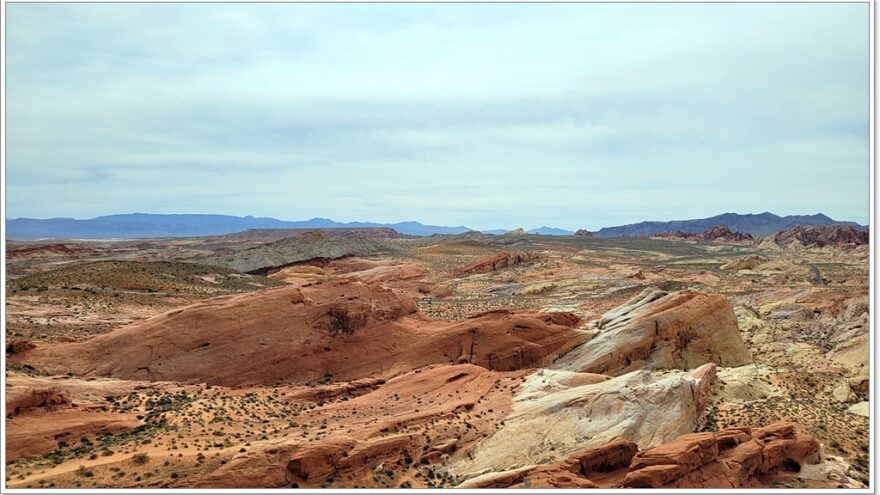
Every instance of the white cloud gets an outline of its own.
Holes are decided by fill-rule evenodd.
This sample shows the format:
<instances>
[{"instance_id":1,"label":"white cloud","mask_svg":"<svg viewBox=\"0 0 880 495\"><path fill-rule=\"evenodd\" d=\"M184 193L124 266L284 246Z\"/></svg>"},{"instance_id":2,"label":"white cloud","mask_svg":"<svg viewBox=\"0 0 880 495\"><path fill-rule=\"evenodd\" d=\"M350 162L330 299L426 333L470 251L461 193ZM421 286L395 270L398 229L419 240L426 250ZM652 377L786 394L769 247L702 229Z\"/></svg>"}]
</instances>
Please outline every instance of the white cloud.
<instances>
[{"instance_id":1,"label":"white cloud","mask_svg":"<svg viewBox=\"0 0 880 495\"><path fill-rule=\"evenodd\" d=\"M868 8L860 4L478 4L474 5L212 4L11 4L7 6L7 203L9 216L88 216L133 211L251 214L293 219L315 216L382 221L408 219L481 228L546 224L576 229L649 219L701 217L725 211L793 213L817 212L864 222L868 215Z\"/></svg>"}]
</instances>

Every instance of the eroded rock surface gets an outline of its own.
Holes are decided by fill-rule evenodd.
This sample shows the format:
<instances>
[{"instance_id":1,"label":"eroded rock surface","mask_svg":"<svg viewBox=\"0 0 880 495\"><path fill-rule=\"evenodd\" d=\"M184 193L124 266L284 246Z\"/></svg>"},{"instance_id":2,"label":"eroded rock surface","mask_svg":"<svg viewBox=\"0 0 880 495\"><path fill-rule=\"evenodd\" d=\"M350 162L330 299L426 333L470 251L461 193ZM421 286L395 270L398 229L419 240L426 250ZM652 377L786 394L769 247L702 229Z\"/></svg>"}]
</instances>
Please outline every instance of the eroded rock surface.
<instances>
[{"instance_id":1,"label":"eroded rock surface","mask_svg":"<svg viewBox=\"0 0 880 495\"><path fill-rule=\"evenodd\" d=\"M820 463L819 443L812 436L795 434L793 424L781 422L762 428L731 428L716 432L694 433L683 435L665 444L639 451L636 444L619 438L601 446L572 453L563 460L553 463L482 475L464 482L461 486L468 488L551 488L568 487L593 488L739 488L765 486L759 478L772 476L781 472L798 472L804 465Z\"/></svg>"},{"instance_id":2,"label":"eroded rock surface","mask_svg":"<svg viewBox=\"0 0 880 495\"><path fill-rule=\"evenodd\" d=\"M201 381L232 386L304 382L324 379L349 380L371 377L391 377L432 363L471 363L502 371L542 366L584 341L586 333L576 328L580 319L568 313L493 311L456 323L429 320L417 314L416 303L403 291L344 281L297 287L288 287L229 297L217 298L155 317L82 342L40 346L23 353L10 355L10 361L81 375L155 381Z\"/></svg>"},{"instance_id":3,"label":"eroded rock surface","mask_svg":"<svg viewBox=\"0 0 880 495\"><path fill-rule=\"evenodd\" d=\"M720 366L738 366L751 362L751 357L741 338L735 315L727 298L722 295L682 291L671 293L657 289L649 288L617 308L607 313L591 325L592 336L587 342L551 365L552 368L606 374L617 374L639 369L692 369L706 363L713 362Z\"/></svg>"}]
</instances>

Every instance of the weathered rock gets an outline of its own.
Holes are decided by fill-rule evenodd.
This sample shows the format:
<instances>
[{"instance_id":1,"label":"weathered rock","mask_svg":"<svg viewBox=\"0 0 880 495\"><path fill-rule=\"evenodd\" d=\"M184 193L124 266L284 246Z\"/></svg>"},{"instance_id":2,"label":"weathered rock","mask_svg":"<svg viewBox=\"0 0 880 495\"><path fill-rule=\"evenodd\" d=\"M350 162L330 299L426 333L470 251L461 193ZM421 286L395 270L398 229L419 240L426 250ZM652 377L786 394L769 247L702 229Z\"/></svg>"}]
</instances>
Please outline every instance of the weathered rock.
<instances>
[{"instance_id":1,"label":"weathered rock","mask_svg":"<svg viewBox=\"0 0 880 495\"><path fill-rule=\"evenodd\" d=\"M563 384L571 379L571 372L560 370L542 370L528 377L514 401L514 410L501 429L474 447L472 457L461 456L450 467L452 472L469 477L476 473L505 471L513 467L558 461L582 449L598 447L618 438L633 442L643 447L656 446L693 430L697 425L706 405L708 392L715 378L715 366L711 363L691 372L656 373L639 371L591 384L569 387ZM521 445L530 445L524 450Z\"/></svg>"},{"instance_id":2,"label":"weathered rock","mask_svg":"<svg viewBox=\"0 0 880 495\"><path fill-rule=\"evenodd\" d=\"M621 485L630 488L654 488L667 487L690 488L738 488L748 486L757 474L765 474L781 469L797 469L805 463L816 463L819 459L819 444L814 438L804 435L796 435L791 423L776 423L767 427L751 430L739 428L724 430L718 433L700 433L683 436L668 444L640 452L635 456Z\"/></svg>"},{"instance_id":3,"label":"weathered rock","mask_svg":"<svg viewBox=\"0 0 880 495\"><path fill-rule=\"evenodd\" d=\"M6 398L6 409L8 418L29 410L40 408L51 411L60 409L71 404L70 398L63 392L56 388L50 388L36 389L28 387L18 387L12 386L7 389Z\"/></svg>"},{"instance_id":4,"label":"weathered rock","mask_svg":"<svg viewBox=\"0 0 880 495\"><path fill-rule=\"evenodd\" d=\"M301 287L286 287L215 299L175 310L82 342L40 346L24 353L10 355L11 360L61 372L71 371L81 376L103 376L154 381L194 381L233 386L256 384L300 383L325 379L344 380L391 377L433 363L470 363L501 371L542 366L584 341L586 333L575 328L580 320L570 313L492 311L455 323L428 320L416 314L416 303L404 292L356 282L330 282Z\"/></svg>"},{"instance_id":5,"label":"weathered rock","mask_svg":"<svg viewBox=\"0 0 880 495\"><path fill-rule=\"evenodd\" d=\"M790 229L779 232L761 239L758 245L763 248L783 248L787 249L808 248L819 248L828 246L839 247L848 246L852 247L869 244L869 235L867 230L858 229L848 225L814 226L803 227L799 225Z\"/></svg>"},{"instance_id":6,"label":"weathered rock","mask_svg":"<svg viewBox=\"0 0 880 495\"><path fill-rule=\"evenodd\" d=\"M44 454L57 448L59 440L79 439L84 437L93 438L103 433L116 433L129 430L141 424L135 410L121 413L107 412L110 404L106 398L128 394L136 387L149 388L150 384L139 382L129 382L114 380L86 380L64 377L34 377L15 374L7 376L6 389L6 452L9 460Z\"/></svg>"},{"instance_id":7,"label":"weathered rock","mask_svg":"<svg viewBox=\"0 0 880 495\"><path fill-rule=\"evenodd\" d=\"M730 271L749 270L753 269L766 261L766 258L759 255L749 255L727 263L718 267L722 270Z\"/></svg>"},{"instance_id":8,"label":"weathered rock","mask_svg":"<svg viewBox=\"0 0 880 495\"><path fill-rule=\"evenodd\" d=\"M7 354L19 354L24 352L35 347L34 343L28 340L23 340L19 339L17 340L12 340L7 344L6 351Z\"/></svg>"},{"instance_id":9,"label":"weathered rock","mask_svg":"<svg viewBox=\"0 0 880 495\"><path fill-rule=\"evenodd\" d=\"M848 382L842 382L837 385L832 391L832 396L835 400L839 402L846 403L853 402L856 398Z\"/></svg>"},{"instance_id":10,"label":"weathered rock","mask_svg":"<svg viewBox=\"0 0 880 495\"><path fill-rule=\"evenodd\" d=\"M528 252L513 252L503 251L496 254L485 257L480 259L475 262L458 269L452 274L455 276L462 276L485 273L489 273L520 264L537 258L536 254Z\"/></svg>"},{"instance_id":11,"label":"weathered rock","mask_svg":"<svg viewBox=\"0 0 880 495\"><path fill-rule=\"evenodd\" d=\"M575 232L574 236L588 237L593 237L593 234L589 231L585 229L579 229Z\"/></svg>"},{"instance_id":12,"label":"weathered rock","mask_svg":"<svg viewBox=\"0 0 880 495\"><path fill-rule=\"evenodd\" d=\"M287 437L260 444L238 454L217 469L185 481L185 486L202 487L289 487L295 484L301 487L316 487L330 479L347 481L349 485L358 484L358 480L372 479L374 472L404 469L414 463L430 462L468 448L490 431L510 412L511 398L508 387L519 382L525 372L497 372L473 365L457 365L429 367L391 380L370 392L343 402L325 405L323 409L315 411L311 421L335 417L345 411L358 411L346 419L346 432L310 441ZM464 415L468 417L468 428L435 430L431 438L409 430L436 421L450 421Z\"/></svg>"},{"instance_id":13,"label":"weathered rock","mask_svg":"<svg viewBox=\"0 0 880 495\"><path fill-rule=\"evenodd\" d=\"M701 233L690 233L679 230L662 232L651 235L651 237L665 239L675 239L696 240L715 241L719 240L724 241L731 242L754 241L750 233L734 232L725 226L719 225L710 228Z\"/></svg>"},{"instance_id":14,"label":"weathered rock","mask_svg":"<svg viewBox=\"0 0 880 495\"><path fill-rule=\"evenodd\" d=\"M866 417L870 417L870 401L863 401L852 405L847 409L848 412L857 415Z\"/></svg>"},{"instance_id":15,"label":"weathered rock","mask_svg":"<svg viewBox=\"0 0 880 495\"><path fill-rule=\"evenodd\" d=\"M768 377L775 373L774 369L765 365L750 364L737 367L720 369L718 375L719 380L723 385L722 389L716 392L718 398L726 401L739 402L748 402L766 399L772 397L779 397L783 395L783 391L769 382Z\"/></svg>"},{"instance_id":16,"label":"weathered rock","mask_svg":"<svg viewBox=\"0 0 880 495\"><path fill-rule=\"evenodd\" d=\"M796 470L808 463L817 463L819 459L819 444L812 437L794 434L792 424L778 423L762 429L730 428L714 433L710 432L686 434L664 444L638 452L636 444L618 439L596 448L576 452L559 461L540 465L531 465L505 471L488 473L468 479L459 486L463 488L547 488L732 488L753 487L758 476L785 470Z\"/></svg>"},{"instance_id":17,"label":"weathered rock","mask_svg":"<svg viewBox=\"0 0 880 495\"><path fill-rule=\"evenodd\" d=\"M691 369L709 362L724 366L739 366L751 362L751 357L742 340L733 310L728 300L722 295L683 291L672 293L649 288L623 305L609 312L592 324L593 336L589 341L553 363L550 368L606 374L616 374L638 369Z\"/></svg>"},{"instance_id":18,"label":"weathered rock","mask_svg":"<svg viewBox=\"0 0 880 495\"><path fill-rule=\"evenodd\" d=\"M752 241L753 239L752 234L740 232L735 232L725 226L715 226L705 231L701 234L701 238L704 240L716 241L714 240L732 241L736 242L741 241Z\"/></svg>"}]
</instances>

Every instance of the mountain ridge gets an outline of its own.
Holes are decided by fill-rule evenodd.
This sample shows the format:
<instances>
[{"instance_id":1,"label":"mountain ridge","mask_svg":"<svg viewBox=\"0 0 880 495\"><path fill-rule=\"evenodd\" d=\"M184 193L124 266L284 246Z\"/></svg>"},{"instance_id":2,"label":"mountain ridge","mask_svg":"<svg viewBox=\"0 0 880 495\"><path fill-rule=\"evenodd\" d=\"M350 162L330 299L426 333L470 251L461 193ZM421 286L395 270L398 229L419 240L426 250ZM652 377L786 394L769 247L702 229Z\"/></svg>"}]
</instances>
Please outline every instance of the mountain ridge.
<instances>
[{"instance_id":1,"label":"mountain ridge","mask_svg":"<svg viewBox=\"0 0 880 495\"><path fill-rule=\"evenodd\" d=\"M472 230L463 226L442 226L428 225L413 221L393 223L359 222L338 222L330 219L317 217L300 221L288 221L265 217L200 214L159 214L134 213L101 216L90 219L56 218L44 219L18 218L6 220L7 239L28 240L44 238L138 238L161 237L190 237L231 234L250 229L283 228L287 229L306 228L392 228L406 235L458 234Z\"/></svg>"},{"instance_id":2,"label":"mountain ridge","mask_svg":"<svg viewBox=\"0 0 880 495\"><path fill-rule=\"evenodd\" d=\"M252 229L383 228L392 228L405 235L426 236L436 234L456 235L475 230L465 226L445 226L424 224L414 221L387 223L355 221L351 222L339 222L328 218L314 217L307 220L291 221L267 217L202 214L166 214L133 213L108 215L87 219L60 217L45 219L22 218L6 219L6 235L8 239L25 240L52 238L127 238L194 237L230 234ZM758 214L726 213L702 219L666 221L649 221L603 228L593 232L596 237L647 236L667 231L680 230L687 233L699 233L719 225L760 237L796 226L849 225L860 228L865 228L855 222L837 221L823 214L778 216L768 212ZM547 226L527 230L531 234L554 235L573 235L573 231ZM485 229L482 233L505 234L506 229Z\"/></svg>"},{"instance_id":3,"label":"mountain ridge","mask_svg":"<svg viewBox=\"0 0 880 495\"><path fill-rule=\"evenodd\" d=\"M602 228L592 233L597 237L648 236L664 232L680 230L685 233L699 233L716 226L726 226L732 230L750 234L755 237L761 237L785 230L795 226L848 225L859 228L864 228L855 222L837 221L821 213L810 215L797 215L779 216L769 212L765 212L757 214L741 214L728 212L716 216L699 219L664 221L646 221L630 224Z\"/></svg>"}]
</instances>

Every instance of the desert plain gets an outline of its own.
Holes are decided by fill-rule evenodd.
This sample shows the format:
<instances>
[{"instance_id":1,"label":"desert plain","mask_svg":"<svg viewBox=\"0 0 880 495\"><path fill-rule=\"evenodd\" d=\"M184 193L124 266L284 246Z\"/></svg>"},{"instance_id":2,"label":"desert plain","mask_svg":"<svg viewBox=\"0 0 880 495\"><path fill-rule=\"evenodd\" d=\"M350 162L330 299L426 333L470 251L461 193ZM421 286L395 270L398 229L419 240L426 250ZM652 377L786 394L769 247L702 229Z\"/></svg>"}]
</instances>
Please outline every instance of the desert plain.
<instances>
[{"instance_id":1,"label":"desert plain","mask_svg":"<svg viewBox=\"0 0 880 495\"><path fill-rule=\"evenodd\" d=\"M866 233L845 226L797 228L754 240L719 226L698 236L672 232L653 237L544 236L524 233L404 236L391 229L250 230L236 234L192 238L8 241L6 247L6 485L15 488L254 487L629 488L738 487L857 488L867 486L869 458L869 249Z\"/></svg>"}]
</instances>

